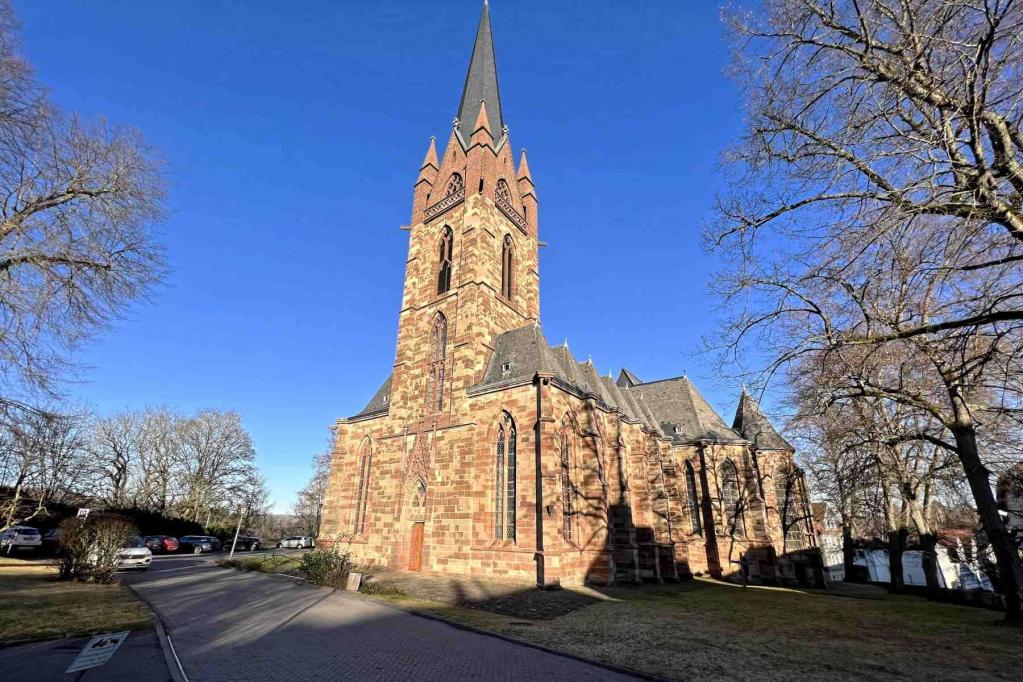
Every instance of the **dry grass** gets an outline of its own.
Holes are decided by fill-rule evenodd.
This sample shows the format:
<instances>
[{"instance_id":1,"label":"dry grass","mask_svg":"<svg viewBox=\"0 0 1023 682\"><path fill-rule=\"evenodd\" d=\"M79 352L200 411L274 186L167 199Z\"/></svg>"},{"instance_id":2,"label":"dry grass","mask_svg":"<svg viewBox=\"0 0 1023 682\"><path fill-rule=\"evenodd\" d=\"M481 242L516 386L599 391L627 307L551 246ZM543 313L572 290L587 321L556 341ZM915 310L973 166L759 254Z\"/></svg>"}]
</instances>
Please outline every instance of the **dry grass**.
<instances>
[{"instance_id":1,"label":"dry grass","mask_svg":"<svg viewBox=\"0 0 1023 682\"><path fill-rule=\"evenodd\" d=\"M1002 624L1001 613L976 608L934 603L915 597L891 597L878 591L873 598L844 597L831 593L762 588L743 588L699 580L661 589L620 589L609 592L610 599L550 620L527 621L410 597L385 599L401 607L435 615L596 660L670 678L753 680L790 679L1016 679L1023 666L1023 630Z\"/></svg>"},{"instance_id":2,"label":"dry grass","mask_svg":"<svg viewBox=\"0 0 1023 682\"><path fill-rule=\"evenodd\" d=\"M265 557L240 558L231 560L225 559L217 560L218 565L236 569L269 573L278 573L295 574L302 564L301 558L276 555Z\"/></svg>"},{"instance_id":3,"label":"dry grass","mask_svg":"<svg viewBox=\"0 0 1023 682\"><path fill-rule=\"evenodd\" d=\"M0 558L0 645L18 642L78 636L128 629L146 629L152 626L151 617L146 607L127 589L119 585L101 585L77 582L57 581L55 567L48 563Z\"/></svg>"}]
</instances>

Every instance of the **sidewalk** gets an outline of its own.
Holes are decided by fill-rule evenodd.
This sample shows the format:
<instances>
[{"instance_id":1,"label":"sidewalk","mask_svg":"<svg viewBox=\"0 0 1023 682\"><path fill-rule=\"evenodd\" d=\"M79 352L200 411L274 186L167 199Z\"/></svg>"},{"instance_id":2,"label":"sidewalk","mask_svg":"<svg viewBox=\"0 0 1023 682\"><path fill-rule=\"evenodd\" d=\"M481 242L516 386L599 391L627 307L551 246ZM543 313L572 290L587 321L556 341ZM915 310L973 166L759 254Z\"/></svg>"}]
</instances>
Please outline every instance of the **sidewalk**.
<instances>
[{"instance_id":1,"label":"sidewalk","mask_svg":"<svg viewBox=\"0 0 1023 682\"><path fill-rule=\"evenodd\" d=\"M101 666L76 673L68 674L64 672L91 638L62 639L8 646L0 649L0 678L8 682L84 682L172 682L167 667L156 631L151 629L132 631L110 660Z\"/></svg>"}]
</instances>

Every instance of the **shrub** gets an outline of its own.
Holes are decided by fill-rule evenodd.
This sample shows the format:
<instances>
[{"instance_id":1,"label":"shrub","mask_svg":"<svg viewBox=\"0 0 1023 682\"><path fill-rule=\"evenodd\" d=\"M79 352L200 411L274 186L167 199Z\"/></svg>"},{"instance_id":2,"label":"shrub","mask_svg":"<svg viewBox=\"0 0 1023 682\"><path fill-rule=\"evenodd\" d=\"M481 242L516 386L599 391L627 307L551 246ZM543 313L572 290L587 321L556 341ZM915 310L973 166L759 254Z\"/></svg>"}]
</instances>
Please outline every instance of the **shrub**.
<instances>
[{"instance_id":1,"label":"shrub","mask_svg":"<svg viewBox=\"0 0 1023 682\"><path fill-rule=\"evenodd\" d=\"M137 526L121 516L110 514L95 514L84 520L77 518L66 518L60 525L60 547L58 553L58 569L61 578L67 579L90 580L102 583L111 582L115 571L117 555L138 532Z\"/></svg>"},{"instance_id":2,"label":"shrub","mask_svg":"<svg viewBox=\"0 0 1023 682\"><path fill-rule=\"evenodd\" d=\"M337 588L343 588L352 567L351 556L350 552L341 549L337 544L330 548L310 551L303 555L300 568L311 582L321 585Z\"/></svg>"}]
</instances>

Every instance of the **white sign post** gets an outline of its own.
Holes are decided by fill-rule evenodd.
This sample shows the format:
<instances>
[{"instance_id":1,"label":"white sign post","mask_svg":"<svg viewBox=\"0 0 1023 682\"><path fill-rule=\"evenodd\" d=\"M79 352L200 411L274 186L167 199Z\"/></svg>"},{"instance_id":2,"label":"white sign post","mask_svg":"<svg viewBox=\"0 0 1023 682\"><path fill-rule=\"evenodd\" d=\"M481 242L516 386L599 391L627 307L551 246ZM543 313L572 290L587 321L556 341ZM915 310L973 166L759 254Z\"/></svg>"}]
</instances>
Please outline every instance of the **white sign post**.
<instances>
[{"instance_id":1,"label":"white sign post","mask_svg":"<svg viewBox=\"0 0 1023 682\"><path fill-rule=\"evenodd\" d=\"M77 518L82 519L86 519L90 512L90 508L79 508L77 514Z\"/></svg>"},{"instance_id":2,"label":"white sign post","mask_svg":"<svg viewBox=\"0 0 1023 682\"><path fill-rule=\"evenodd\" d=\"M100 666L106 663L112 656L127 637L131 631L124 631L120 632L104 634L92 638L64 673L70 673Z\"/></svg>"}]
</instances>

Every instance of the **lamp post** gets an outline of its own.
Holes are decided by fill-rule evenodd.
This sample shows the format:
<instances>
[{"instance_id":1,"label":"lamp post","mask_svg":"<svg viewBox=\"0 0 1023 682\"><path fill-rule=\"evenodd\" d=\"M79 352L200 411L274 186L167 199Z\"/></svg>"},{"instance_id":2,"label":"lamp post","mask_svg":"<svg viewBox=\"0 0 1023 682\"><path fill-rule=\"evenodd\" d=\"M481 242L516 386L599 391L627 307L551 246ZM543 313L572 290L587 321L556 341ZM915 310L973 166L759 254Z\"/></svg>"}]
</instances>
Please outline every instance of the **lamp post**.
<instances>
[{"instance_id":1,"label":"lamp post","mask_svg":"<svg viewBox=\"0 0 1023 682\"><path fill-rule=\"evenodd\" d=\"M230 555L229 556L229 560L233 559L238 537L240 532L240 528L245 515L246 510L243 506L240 510L239 517L231 547Z\"/></svg>"}]
</instances>

